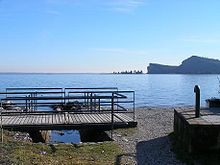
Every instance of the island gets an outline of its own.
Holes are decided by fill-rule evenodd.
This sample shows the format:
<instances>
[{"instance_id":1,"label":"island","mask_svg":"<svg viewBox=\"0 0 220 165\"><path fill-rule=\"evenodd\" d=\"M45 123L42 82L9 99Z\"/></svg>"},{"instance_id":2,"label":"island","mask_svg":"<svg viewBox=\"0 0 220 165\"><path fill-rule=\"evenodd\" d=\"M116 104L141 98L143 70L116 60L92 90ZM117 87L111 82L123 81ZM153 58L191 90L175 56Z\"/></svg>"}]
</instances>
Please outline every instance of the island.
<instances>
[{"instance_id":1,"label":"island","mask_svg":"<svg viewBox=\"0 0 220 165\"><path fill-rule=\"evenodd\" d=\"M183 61L181 65L177 66L163 65L162 64L150 63L148 67L147 66L148 74L220 74L220 60L216 59L212 59L203 57L196 56L192 56L187 59Z\"/></svg>"},{"instance_id":2,"label":"island","mask_svg":"<svg viewBox=\"0 0 220 165\"><path fill-rule=\"evenodd\" d=\"M125 70L127 71L115 72L112 73L114 74L143 74L143 71L141 69L140 71L138 70L131 71L133 70L129 71Z\"/></svg>"}]
</instances>

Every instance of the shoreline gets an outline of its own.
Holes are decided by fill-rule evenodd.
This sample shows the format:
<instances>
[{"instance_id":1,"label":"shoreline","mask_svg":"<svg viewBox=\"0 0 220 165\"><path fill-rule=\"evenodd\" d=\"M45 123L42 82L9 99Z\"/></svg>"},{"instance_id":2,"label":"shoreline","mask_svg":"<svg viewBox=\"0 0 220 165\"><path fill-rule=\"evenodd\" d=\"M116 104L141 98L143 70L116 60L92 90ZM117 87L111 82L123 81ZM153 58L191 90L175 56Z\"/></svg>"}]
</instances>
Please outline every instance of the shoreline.
<instances>
[{"instance_id":1,"label":"shoreline","mask_svg":"<svg viewBox=\"0 0 220 165\"><path fill-rule=\"evenodd\" d=\"M129 164L140 164L138 165L147 164L170 164L180 165L185 164L177 159L175 154L172 150L169 134L173 132L173 122L174 108L149 107L140 107L136 109L136 120L138 123L137 127L133 128L123 129L118 129L114 130L113 139L114 141L110 144L118 146L122 149L122 154L115 157L117 163L123 162L127 162ZM29 142L30 140L26 135L13 140L17 141L23 141L25 137ZM88 145L99 144L97 143L88 143ZM68 146L68 142L66 145Z\"/></svg>"},{"instance_id":2,"label":"shoreline","mask_svg":"<svg viewBox=\"0 0 220 165\"><path fill-rule=\"evenodd\" d=\"M120 146L123 150L124 154L120 158L127 162L131 161L134 164L164 164L171 164L180 165L185 164L177 160L176 156L172 150L170 141L169 134L173 132L173 122L174 108L170 108L148 107L144 107L140 108L136 108L136 119L138 123L137 127L134 129L134 133L129 134L129 132L126 137L123 135L123 131L115 131L114 136L114 142Z\"/></svg>"}]
</instances>

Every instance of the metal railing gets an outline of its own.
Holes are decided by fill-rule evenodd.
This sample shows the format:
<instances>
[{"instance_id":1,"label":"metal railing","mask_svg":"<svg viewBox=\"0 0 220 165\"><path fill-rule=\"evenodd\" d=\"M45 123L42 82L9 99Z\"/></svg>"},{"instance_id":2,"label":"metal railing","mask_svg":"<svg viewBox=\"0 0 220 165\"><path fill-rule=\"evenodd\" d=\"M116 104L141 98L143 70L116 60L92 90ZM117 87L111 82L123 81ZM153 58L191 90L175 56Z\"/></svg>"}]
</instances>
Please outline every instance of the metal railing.
<instances>
[{"instance_id":1,"label":"metal railing","mask_svg":"<svg viewBox=\"0 0 220 165\"><path fill-rule=\"evenodd\" d=\"M4 109L2 113L16 112L19 108L19 113L23 113L44 111L48 111L52 112L56 111L61 110L61 112L82 113L98 113L111 112L113 117L115 112L120 113L130 113L134 121L135 119L135 91L119 91L117 87L94 88L45 88L41 87L39 88L6 88L4 92L0 92L1 104Z\"/></svg>"},{"instance_id":2,"label":"metal railing","mask_svg":"<svg viewBox=\"0 0 220 165\"><path fill-rule=\"evenodd\" d=\"M1 134L3 135L2 116L7 115L16 115L20 114L31 115L44 114L50 115L54 113L64 113L65 116L67 112L68 113L111 113L111 138L113 135L113 131L115 122L114 118L118 118L121 122L125 122L115 113L125 113L133 119L133 122L135 122L135 91L122 91L115 87L103 88L41 88L6 88L5 91L0 92L1 106L0 114L1 116ZM46 106L50 111L44 109ZM2 137L2 145L3 143L3 136ZM17 107L19 109L14 109ZM128 124L127 122L123 124Z\"/></svg>"}]
</instances>

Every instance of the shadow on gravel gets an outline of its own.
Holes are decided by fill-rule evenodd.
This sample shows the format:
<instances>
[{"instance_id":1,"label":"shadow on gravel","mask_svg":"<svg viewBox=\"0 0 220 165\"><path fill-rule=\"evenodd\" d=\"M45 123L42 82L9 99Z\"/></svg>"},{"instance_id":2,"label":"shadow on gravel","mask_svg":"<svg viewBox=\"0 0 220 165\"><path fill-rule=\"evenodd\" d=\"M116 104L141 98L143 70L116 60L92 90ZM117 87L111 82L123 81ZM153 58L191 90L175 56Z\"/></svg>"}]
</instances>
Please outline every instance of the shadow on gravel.
<instances>
[{"instance_id":1,"label":"shadow on gravel","mask_svg":"<svg viewBox=\"0 0 220 165\"><path fill-rule=\"evenodd\" d=\"M136 158L138 165L149 165L153 164L160 165L165 165L178 164L178 162L176 160L175 155L171 150L170 142L169 140L169 136L165 136L163 137L162 137L154 139L147 141L142 141L137 144L136 149L137 153L136 154Z\"/></svg>"},{"instance_id":2,"label":"shadow on gravel","mask_svg":"<svg viewBox=\"0 0 220 165\"><path fill-rule=\"evenodd\" d=\"M115 165L121 165L128 162L125 160L128 160L132 158L135 158L136 157L135 153L130 153L128 154L122 154L117 156L116 159Z\"/></svg>"}]
</instances>

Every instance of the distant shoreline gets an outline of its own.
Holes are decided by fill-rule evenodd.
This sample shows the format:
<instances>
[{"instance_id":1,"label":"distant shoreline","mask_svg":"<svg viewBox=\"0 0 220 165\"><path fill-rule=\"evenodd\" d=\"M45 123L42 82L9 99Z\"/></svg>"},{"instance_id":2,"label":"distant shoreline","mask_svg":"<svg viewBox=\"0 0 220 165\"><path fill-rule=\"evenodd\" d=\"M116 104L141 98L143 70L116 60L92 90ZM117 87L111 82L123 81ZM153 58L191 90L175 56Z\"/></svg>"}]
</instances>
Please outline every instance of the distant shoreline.
<instances>
[{"instance_id":1,"label":"distant shoreline","mask_svg":"<svg viewBox=\"0 0 220 165\"><path fill-rule=\"evenodd\" d=\"M63 73L49 72L0 72L0 74L113 74L111 73L67 73L63 72Z\"/></svg>"},{"instance_id":2,"label":"distant shoreline","mask_svg":"<svg viewBox=\"0 0 220 165\"><path fill-rule=\"evenodd\" d=\"M150 73L134 74L122 74L118 73L120 74L110 73L64 73L66 72L62 73L58 73L54 72L55 73L51 72L52 73L48 72L49 73L45 72L0 72L0 75L7 74L83 74L81 75L85 74L84 75L88 74L95 75L99 74L104 75L220 75L220 73Z\"/></svg>"}]
</instances>

